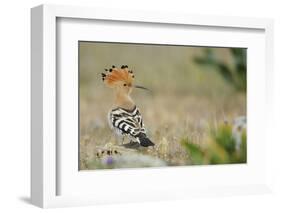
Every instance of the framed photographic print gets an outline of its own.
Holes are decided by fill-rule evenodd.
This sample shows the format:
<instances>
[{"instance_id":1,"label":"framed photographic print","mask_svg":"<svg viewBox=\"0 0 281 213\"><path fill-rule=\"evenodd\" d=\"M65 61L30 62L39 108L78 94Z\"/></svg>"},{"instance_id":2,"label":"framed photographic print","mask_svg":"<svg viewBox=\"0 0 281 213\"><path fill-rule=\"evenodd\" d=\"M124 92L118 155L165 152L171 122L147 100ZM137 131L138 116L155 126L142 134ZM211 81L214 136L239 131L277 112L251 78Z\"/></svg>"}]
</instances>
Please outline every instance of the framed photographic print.
<instances>
[{"instance_id":1,"label":"framed photographic print","mask_svg":"<svg viewBox=\"0 0 281 213\"><path fill-rule=\"evenodd\" d=\"M32 68L32 129L31 196L33 204L43 207L86 205L102 203L135 202L146 200L162 200L204 196L261 193L270 192L270 162L268 158L270 150L270 142L272 98L272 38L273 22L268 19L204 16L194 16L183 14L167 14L132 11L119 11L77 7L42 5L31 10Z\"/></svg>"}]
</instances>

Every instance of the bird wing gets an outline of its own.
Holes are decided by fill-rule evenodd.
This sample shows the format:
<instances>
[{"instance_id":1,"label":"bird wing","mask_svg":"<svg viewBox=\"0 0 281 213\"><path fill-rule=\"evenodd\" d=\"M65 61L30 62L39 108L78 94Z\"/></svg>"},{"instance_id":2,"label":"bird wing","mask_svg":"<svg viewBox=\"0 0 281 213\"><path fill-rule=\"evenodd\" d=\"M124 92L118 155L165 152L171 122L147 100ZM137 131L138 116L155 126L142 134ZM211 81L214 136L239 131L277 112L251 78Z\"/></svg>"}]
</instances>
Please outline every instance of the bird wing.
<instances>
[{"instance_id":1,"label":"bird wing","mask_svg":"<svg viewBox=\"0 0 281 213\"><path fill-rule=\"evenodd\" d=\"M145 134L146 133L144 125L142 119L141 115L138 109L135 106L135 109L131 111L128 111L124 109L120 108L115 109L110 112L110 122L112 127L122 134L125 134L131 136L135 138L141 132Z\"/></svg>"}]
</instances>

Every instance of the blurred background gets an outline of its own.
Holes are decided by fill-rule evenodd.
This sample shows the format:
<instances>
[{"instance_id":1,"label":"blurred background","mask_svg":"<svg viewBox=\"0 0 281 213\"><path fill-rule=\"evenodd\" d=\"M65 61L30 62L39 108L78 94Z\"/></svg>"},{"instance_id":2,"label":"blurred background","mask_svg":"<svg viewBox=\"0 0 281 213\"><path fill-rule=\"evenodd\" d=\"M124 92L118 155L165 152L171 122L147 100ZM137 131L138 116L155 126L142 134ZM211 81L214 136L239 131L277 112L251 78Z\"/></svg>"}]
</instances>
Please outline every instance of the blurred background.
<instances>
[{"instance_id":1,"label":"blurred background","mask_svg":"<svg viewBox=\"0 0 281 213\"><path fill-rule=\"evenodd\" d=\"M104 164L96 157L99 151L117 144L107 122L107 115L113 104L113 92L103 84L100 73L114 65L118 67L124 64L134 71L135 83L151 89L152 93L140 90L134 90L132 94L133 99L141 111L149 136L156 145L154 150L141 150L141 154L162 160L162 165L181 165L204 164L237 163L246 162L246 49L238 48L216 48L138 44L79 42L80 106L80 169L119 168L123 165ZM149 162L147 165L127 165L124 167L137 167L150 166Z\"/></svg>"}]
</instances>

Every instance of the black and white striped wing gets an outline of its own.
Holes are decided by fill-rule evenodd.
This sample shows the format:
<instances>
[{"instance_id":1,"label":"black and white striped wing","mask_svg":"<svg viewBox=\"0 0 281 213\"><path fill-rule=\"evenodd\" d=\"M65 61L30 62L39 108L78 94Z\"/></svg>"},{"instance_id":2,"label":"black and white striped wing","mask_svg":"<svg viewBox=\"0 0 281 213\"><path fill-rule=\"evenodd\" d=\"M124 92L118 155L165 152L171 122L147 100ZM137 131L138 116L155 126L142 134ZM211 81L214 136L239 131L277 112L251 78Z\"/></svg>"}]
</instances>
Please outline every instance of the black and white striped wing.
<instances>
[{"instance_id":1,"label":"black and white striped wing","mask_svg":"<svg viewBox=\"0 0 281 213\"><path fill-rule=\"evenodd\" d=\"M135 138L140 134L138 133L142 133L146 134L146 131L142 120L142 116L136 106L132 111L127 110L120 108L113 109L109 114L109 122L111 126L118 134L123 135L127 135L131 137Z\"/></svg>"}]
</instances>

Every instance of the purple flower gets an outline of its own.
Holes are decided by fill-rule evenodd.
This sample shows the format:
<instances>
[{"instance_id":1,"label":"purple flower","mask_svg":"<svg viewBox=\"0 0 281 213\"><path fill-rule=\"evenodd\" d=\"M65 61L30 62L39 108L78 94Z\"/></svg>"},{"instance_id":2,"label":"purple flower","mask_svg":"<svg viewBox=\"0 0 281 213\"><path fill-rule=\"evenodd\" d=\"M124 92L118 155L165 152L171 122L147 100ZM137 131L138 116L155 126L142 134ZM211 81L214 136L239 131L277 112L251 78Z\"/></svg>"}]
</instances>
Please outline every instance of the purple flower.
<instances>
[{"instance_id":1,"label":"purple flower","mask_svg":"<svg viewBox=\"0 0 281 213\"><path fill-rule=\"evenodd\" d=\"M106 160L106 164L109 165L113 164L114 163L113 158L112 156L108 156Z\"/></svg>"}]
</instances>

